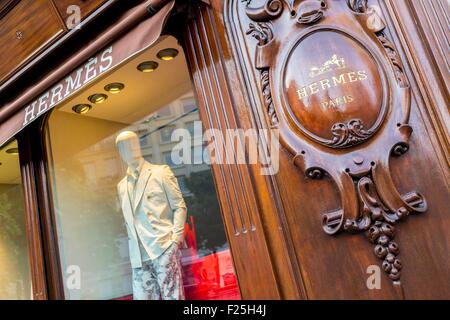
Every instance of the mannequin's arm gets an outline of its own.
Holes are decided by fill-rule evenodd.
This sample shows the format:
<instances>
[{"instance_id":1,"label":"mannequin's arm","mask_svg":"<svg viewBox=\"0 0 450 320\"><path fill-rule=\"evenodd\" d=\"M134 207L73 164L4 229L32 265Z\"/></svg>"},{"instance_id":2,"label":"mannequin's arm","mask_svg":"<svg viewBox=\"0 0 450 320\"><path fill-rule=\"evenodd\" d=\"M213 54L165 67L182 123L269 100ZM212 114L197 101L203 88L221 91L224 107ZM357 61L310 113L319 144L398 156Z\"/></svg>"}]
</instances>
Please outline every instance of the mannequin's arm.
<instances>
[{"instance_id":1,"label":"mannequin's arm","mask_svg":"<svg viewBox=\"0 0 450 320\"><path fill-rule=\"evenodd\" d=\"M165 166L164 170L163 185L167 196L169 201L169 204L174 214L174 219L173 223L174 225L173 236L172 240L178 244L178 245L182 243L183 239L185 225L186 219L186 205L181 192L179 188L178 182L169 166Z\"/></svg>"}]
</instances>

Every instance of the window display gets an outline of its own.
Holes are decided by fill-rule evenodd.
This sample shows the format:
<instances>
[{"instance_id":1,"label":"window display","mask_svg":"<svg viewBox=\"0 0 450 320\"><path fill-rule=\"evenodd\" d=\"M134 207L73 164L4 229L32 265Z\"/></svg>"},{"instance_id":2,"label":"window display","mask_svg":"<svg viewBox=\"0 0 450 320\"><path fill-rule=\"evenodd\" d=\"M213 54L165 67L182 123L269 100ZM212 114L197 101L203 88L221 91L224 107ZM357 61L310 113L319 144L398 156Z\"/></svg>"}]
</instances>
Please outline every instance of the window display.
<instances>
[{"instance_id":1,"label":"window display","mask_svg":"<svg viewBox=\"0 0 450 320\"><path fill-rule=\"evenodd\" d=\"M184 227L186 220L186 206L176 179L170 167L163 165L154 165L143 159L138 136L134 132L124 131L117 137L116 142L120 155L128 167L126 176L118 185L119 197L127 229L130 259L133 270L133 293L135 299L146 300L184 300L184 289L182 283L182 273L179 258L179 247L184 239Z\"/></svg>"},{"instance_id":2,"label":"window display","mask_svg":"<svg viewBox=\"0 0 450 320\"><path fill-rule=\"evenodd\" d=\"M32 291L30 266L25 222L24 203L17 142L15 140L0 148L0 300L28 300L33 298Z\"/></svg>"},{"instance_id":3,"label":"window display","mask_svg":"<svg viewBox=\"0 0 450 320\"><path fill-rule=\"evenodd\" d=\"M50 180L66 299L239 299L240 295L210 167L205 156L201 124L183 51L174 37L165 36L156 45L135 57L118 69L56 108L49 117L46 130ZM174 148L180 141L174 139L177 130L185 130L186 141L193 156L181 163L173 156ZM179 54L172 60L158 59L158 53L167 48L175 48ZM137 66L147 61L158 61L158 68L152 72L141 72ZM89 96L108 96L100 102L89 102ZM90 105L84 112L77 112L73 106ZM120 90L105 90L117 83L121 83Z\"/></svg>"}]
</instances>

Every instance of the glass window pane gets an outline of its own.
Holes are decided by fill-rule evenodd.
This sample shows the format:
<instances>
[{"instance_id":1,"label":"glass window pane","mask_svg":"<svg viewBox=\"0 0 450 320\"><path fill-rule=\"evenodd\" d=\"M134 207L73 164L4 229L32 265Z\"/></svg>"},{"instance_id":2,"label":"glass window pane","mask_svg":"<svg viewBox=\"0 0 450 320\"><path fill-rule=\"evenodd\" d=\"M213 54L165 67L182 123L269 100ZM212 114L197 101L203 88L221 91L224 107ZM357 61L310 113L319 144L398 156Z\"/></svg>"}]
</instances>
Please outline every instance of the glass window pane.
<instances>
[{"instance_id":1,"label":"glass window pane","mask_svg":"<svg viewBox=\"0 0 450 320\"><path fill-rule=\"evenodd\" d=\"M202 128L184 55L175 38L169 36L161 39L156 46L146 51L86 90L57 108L49 118L47 138L51 181L66 299L141 299L240 299L239 291L210 166L204 160L201 154L203 150ZM101 105L96 105L86 114L76 114L71 107L83 102L91 94L102 91L107 83L121 81L126 85L123 92L112 95ZM135 68L140 62L156 59L157 52L164 48L176 48L180 53L175 60L162 62L156 71L151 73L141 73ZM184 130L188 138L183 141L187 153L194 152L182 161L173 156L175 148L180 142L171 140L178 130ZM151 273L157 272L162 277L150 280ZM176 266L170 270L163 269L168 263ZM167 292L165 283L169 283L173 289Z\"/></svg>"},{"instance_id":2,"label":"glass window pane","mask_svg":"<svg viewBox=\"0 0 450 320\"><path fill-rule=\"evenodd\" d=\"M170 151L168 152L164 152L163 155L163 163L164 163L171 167L172 168L178 166L173 162L172 157L172 155Z\"/></svg>"},{"instance_id":3,"label":"glass window pane","mask_svg":"<svg viewBox=\"0 0 450 320\"><path fill-rule=\"evenodd\" d=\"M171 116L171 111L170 107L165 107L167 108L163 108L156 113L156 117L159 118L166 118Z\"/></svg>"},{"instance_id":4,"label":"glass window pane","mask_svg":"<svg viewBox=\"0 0 450 320\"><path fill-rule=\"evenodd\" d=\"M195 122L193 121L186 123L186 128L191 136L192 137L194 137L196 135L195 128Z\"/></svg>"},{"instance_id":5,"label":"glass window pane","mask_svg":"<svg viewBox=\"0 0 450 320\"><path fill-rule=\"evenodd\" d=\"M197 107L195 99L184 99L183 101L182 99L183 109L184 113L189 113L197 109Z\"/></svg>"},{"instance_id":6,"label":"glass window pane","mask_svg":"<svg viewBox=\"0 0 450 320\"><path fill-rule=\"evenodd\" d=\"M19 300L32 299L32 290L31 277L25 221L24 206L24 201L17 143L18 142L14 141L0 148L0 300L5 300L10 299Z\"/></svg>"},{"instance_id":7,"label":"glass window pane","mask_svg":"<svg viewBox=\"0 0 450 320\"><path fill-rule=\"evenodd\" d=\"M180 188L180 191L184 194L188 193L189 192L186 186L186 177L184 176L178 176L176 177Z\"/></svg>"},{"instance_id":8,"label":"glass window pane","mask_svg":"<svg viewBox=\"0 0 450 320\"><path fill-rule=\"evenodd\" d=\"M161 141L162 142L164 143L171 142L171 137L173 132L176 128L175 126L171 125L167 125L160 129Z\"/></svg>"}]
</instances>

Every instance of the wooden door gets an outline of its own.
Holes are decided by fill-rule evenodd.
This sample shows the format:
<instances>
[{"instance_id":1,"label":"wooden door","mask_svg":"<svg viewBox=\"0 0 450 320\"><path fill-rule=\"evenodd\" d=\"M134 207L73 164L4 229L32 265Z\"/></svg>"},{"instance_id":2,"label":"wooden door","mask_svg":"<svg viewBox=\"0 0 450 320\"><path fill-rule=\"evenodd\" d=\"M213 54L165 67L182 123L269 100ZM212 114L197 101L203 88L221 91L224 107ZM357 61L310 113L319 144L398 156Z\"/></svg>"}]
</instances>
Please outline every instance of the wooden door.
<instances>
[{"instance_id":1,"label":"wooden door","mask_svg":"<svg viewBox=\"0 0 450 320\"><path fill-rule=\"evenodd\" d=\"M261 227L254 232L263 234L271 258L274 276L280 289L274 297L318 299L405 299L450 298L450 229L448 150L448 108L447 68L437 67L437 61L449 59L430 46L431 40L422 34L440 25L432 40L445 47L447 11L438 10L440 5L405 1L331 0L259 0L249 1L232 0L228 1L212 1L210 12L217 24L215 31L196 30L193 34L214 33L223 53L213 65L225 68L231 101L222 101L227 117L234 117L240 127L266 128L279 131L281 147L279 172L272 177L263 179L250 170L258 184L247 190L256 197L257 220L263 221ZM194 67L193 76L208 76L208 70ZM234 260L246 253L235 243ZM244 266L260 271L261 260ZM440 18L432 22L425 15L419 16L425 11ZM238 242L230 232L230 243ZM224 31L220 26L220 20L225 22ZM197 86L199 94L206 90ZM244 288L242 292L250 292L252 288ZM252 281L240 281L247 286ZM417 24L417 16L424 18ZM241 272L242 277L252 277Z\"/></svg>"}]
</instances>

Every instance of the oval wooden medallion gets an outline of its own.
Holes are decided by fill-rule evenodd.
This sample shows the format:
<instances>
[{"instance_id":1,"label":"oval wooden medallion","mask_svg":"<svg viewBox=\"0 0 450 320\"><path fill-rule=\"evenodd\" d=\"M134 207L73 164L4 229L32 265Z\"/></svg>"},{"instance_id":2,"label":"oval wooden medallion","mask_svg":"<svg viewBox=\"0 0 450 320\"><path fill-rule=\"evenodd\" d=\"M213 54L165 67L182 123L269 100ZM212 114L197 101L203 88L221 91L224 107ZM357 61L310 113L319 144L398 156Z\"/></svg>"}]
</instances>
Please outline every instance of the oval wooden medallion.
<instances>
[{"instance_id":1,"label":"oval wooden medallion","mask_svg":"<svg viewBox=\"0 0 450 320\"><path fill-rule=\"evenodd\" d=\"M318 30L301 39L293 48L288 56L284 69L283 82L283 90L288 111L295 122L305 134L318 142L331 147L342 148L358 144L369 138L381 124L384 113L383 102L383 86L377 63L371 54L360 44L348 35L340 32L328 30Z\"/></svg>"}]
</instances>

